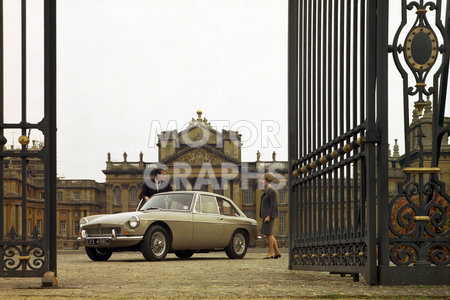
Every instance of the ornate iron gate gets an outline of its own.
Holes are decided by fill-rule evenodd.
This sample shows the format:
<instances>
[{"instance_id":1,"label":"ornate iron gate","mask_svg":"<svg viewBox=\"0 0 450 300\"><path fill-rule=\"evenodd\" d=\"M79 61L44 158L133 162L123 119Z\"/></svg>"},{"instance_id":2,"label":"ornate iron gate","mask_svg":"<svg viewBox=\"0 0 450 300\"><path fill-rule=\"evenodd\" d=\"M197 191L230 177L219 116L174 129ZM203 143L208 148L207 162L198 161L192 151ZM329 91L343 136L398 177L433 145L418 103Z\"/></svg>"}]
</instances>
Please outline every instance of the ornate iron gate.
<instances>
[{"instance_id":1,"label":"ornate iron gate","mask_svg":"<svg viewBox=\"0 0 450 300\"><path fill-rule=\"evenodd\" d=\"M0 276L19 277L40 277L47 271L53 271L56 275L56 0L43 0L44 26L44 75L44 118L38 123L27 122L27 1L21 0L21 76L21 121L17 123L5 123L4 106L4 40L3 36L4 26L4 14L9 13L4 8L4 2L0 0L0 74L1 78L0 83L0 209ZM27 224L27 214L31 196L26 190L29 183L29 171L27 165L30 159L40 159L44 165L44 183L43 181L44 215L43 234L39 235L36 226L33 231ZM16 227L4 228L5 219L11 212L6 210L4 183L5 177L5 169L7 162L5 158L18 158L21 162L21 175L19 179L21 188L21 200L14 209L19 217ZM18 141L22 145L20 150L7 149L4 147L8 141L4 134L7 129L18 129L22 131ZM40 130L44 136L44 146L41 150L32 149L28 146L30 130Z\"/></svg>"},{"instance_id":2,"label":"ornate iron gate","mask_svg":"<svg viewBox=\"0 0 450 300\"><path fill-rule=\"evenodd\" d=\"M404 180L398 184L396 195L388 201L379 201L379 214L383 216L379 223L380 242L379 279L381 284L450 284L450 198L445 189L445 184L440 179L439 161L442 141L450 131L449 124L444 124L444 116L447 88L450 47L449 35L450 1L446 1L445 28L442 22L442 1L411 1L401 0L402 18L393 40L393 46L389 47L397 68L403 79L403 91L405 155L401 166L405 175ZM425 143L425 128L410 125L410 103L414 101L416 109L414 116L418 119L425 107L426 114L430 114L432 126L431 135L431 150ZM434 25L428 17L435 18ZM426 158L426 153L431 153L431 158ZM433 100L425 101L424 96Z\"/></svg>"},{"instance_id":3,"label":"ornate iron gate","mask_svg":"<svg viewBox=\"0 0 450 300\"><path fill-rule=\"evenodd\" d=\"M290 269L313 270L352 275L356 281L360 272L369 284L449 284L449 199L436 173L438 169L440 142L449 129L443 122L448 68L448 21L445 28L440 23L441 2L402 1L402 23L395 37L394 46L388 47L388 0L290 0L289 5L289 97L288 104L290 183ZM398 193L392 200L388 197L388 50L393 51L395 60L404 80L405 131L406 151L404 169L407 177L398 187ZM418 106L424 106L423 95L433 95L433 158L430 168L424 168L422 156L419 168L411 169L409 138L410 134L408 99L419 95ZM406 23L406 12L416 8L417 20L410 30L404 46L398 45L398 37ZM425 89L425 80L439 53L443 53L440 66L433 77L432 89ZM436 12L436 27L441 32L438 38L424 17L427 10ZM408 76L399 61L402 53L415 79L415 88L409 88ZM410 176L412 171L419 174L417 180ZM426 173L431 173L428 183L424 183ZM399 231L398 227L407 228L407 232Z\"/></svg>"}]
</instances>

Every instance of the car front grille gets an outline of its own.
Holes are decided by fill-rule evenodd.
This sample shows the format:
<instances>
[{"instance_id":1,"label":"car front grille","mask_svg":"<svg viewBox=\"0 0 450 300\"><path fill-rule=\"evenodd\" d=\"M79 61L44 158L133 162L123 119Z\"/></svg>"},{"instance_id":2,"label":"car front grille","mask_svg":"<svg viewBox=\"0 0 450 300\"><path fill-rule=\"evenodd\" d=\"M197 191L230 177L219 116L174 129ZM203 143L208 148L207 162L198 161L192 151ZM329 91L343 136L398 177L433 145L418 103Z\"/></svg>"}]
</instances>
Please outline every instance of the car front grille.
<instances>
[{"instance_id":1,"label":"car front grille","mask_svg":"<svg viewBox=\"0 0 450 300\"><path fill-rule=\"evenodd\" d=\"M112 234L112 230L115 229L117 235L120 235L121 232L121 228L119 227L100 227L97 226L93 227L88 227L82 228L87 232L88 236L92 237L99 236L110 235Z\"/></svg>"}]
</instances>

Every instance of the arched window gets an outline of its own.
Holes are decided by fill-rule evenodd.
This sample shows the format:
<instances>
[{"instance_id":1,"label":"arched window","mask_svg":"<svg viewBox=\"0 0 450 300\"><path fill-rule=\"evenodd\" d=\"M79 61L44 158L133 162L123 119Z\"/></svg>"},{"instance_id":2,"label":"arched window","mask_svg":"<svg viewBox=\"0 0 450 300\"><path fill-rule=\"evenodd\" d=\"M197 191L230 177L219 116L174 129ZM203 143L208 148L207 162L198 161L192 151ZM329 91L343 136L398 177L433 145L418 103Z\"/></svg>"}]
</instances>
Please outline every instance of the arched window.
<instances>
[{"instance_id":1,"label":"arched window","mask_svg":"<svg viewBox=\"0 0 450 300\"><path fill-rule=\"evenodd\" d=\"M137 201L137 190L135 186L132 186L130 189L130 194L129 192L130 200L130 205L136 205Z\"/></svg>"},{"instance_id":2,"label":"arched window","mask_svg":"<svg viewBox=\"0 0 450 300\"><path fill-rule=\"evenodd\" d=\"M116 186L114 189L114 205L120 205L121 203L121 192L120 187Z\"/></svg>"}]
</instances>

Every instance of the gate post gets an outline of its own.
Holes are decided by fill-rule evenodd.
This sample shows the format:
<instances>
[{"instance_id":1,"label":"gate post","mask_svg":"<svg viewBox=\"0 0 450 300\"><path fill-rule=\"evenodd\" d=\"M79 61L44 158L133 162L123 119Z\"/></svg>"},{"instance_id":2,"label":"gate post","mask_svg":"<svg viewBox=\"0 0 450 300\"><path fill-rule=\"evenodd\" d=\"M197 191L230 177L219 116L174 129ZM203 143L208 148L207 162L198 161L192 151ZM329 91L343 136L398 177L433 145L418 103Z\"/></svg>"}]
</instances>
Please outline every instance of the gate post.
<instances>
[{"instance_id":1,"label":"gate post","mask_svg":"<svg viewBox=\"0 0 450 300\"><path fill-rule=\"evenodd\" d=\"M48 286L57 285L56 274L57 269L56 236L57 225L56 219L56 73L56 0L43 0L43 9L38 12L43 13L44 27L43 35L44 47L43 75L44 79L44 117L37 123L30 123L27 118L27 70L27 1L21 1L21 65L19 69L21 73L21 122L9 123L4 123L4 101L3 92L4 88L3 63L4 44L3 35L4 10L3 1L0 0L0 123L0 277L42 277L42 284ZM12 227L4 228L6 202L4 192L5 173L3 169L9 167L4 165L5 157L16 162L20 162L19 177L10 177L19 180L22 186L20 200L15 205L19 215ZM30 159L37 161L44 166L44 179L43 183L38 182L39 188L43 188L43 203L44 213L43 218L39 219L33 231L31 220L27 218L30 211L29 201L32 197L27 188L27 181L30 176L30 169L28 163ZM7 140L4 134L5 129L22 131L19 139L20 149L4 149ZM39 148L28 147L31 130L39 130L44 135L44 146ZM42 225L41 220L43 220L44 226L42 233Z\"/></svg>"},{"instance_id":2,"label":"gate post","mask_svg":"<svg viewBox=\"0 0 450 300\"><path fill-rule=\"evenodd\" d=\"M57 149L56 132L56 117L57 107L56 96L57 92L56 79L57 70L56 61L56 51L57 47L56 38L56 0L45 0L44 5L44 29L45 59L45 75L44 102L47 127L47 134L45 134L45 147L47 147L47 163L45 169L46 193L45 209L48 213L45 221L48 232L46 236L49 250L49 270L57 274L57 233L56 214L57 216L56 201L57 172L56 159Z\"/></svg>"},{"instance_id":3,"label":"gate post","mask_svg":"<svg viewBox=\"0 0 450 300\"><path fill-rule=\"evenodd\" d=\"M389 0L379 0L377 10L377 102L377 131L380 137L377 149L377 197L378 219L378 232L388 232L389 217L388 204L389 198L388 171L388 78L388 30ZM386 235L379 235L378 246L378 265L389 265L388 251L384 250L388 248L388 241Z\"/></svg>"},{"instance_id":4,"label":"gate post","mask_svg":"<svg viewBox=\"0 0 450 300\"><path fill-rule=\"evenodd\" d=\"M292 262L293 258L292 251L294 247L293 242L295 238L298 219L298 204L295 195L294 188L291 184L293 180L293 175L291 171L294 158L298 157L298 88L297 84L298 80L298 74L297 70L298 66L298 0L289 0L289 7L288 50L288 58L289 62L288 69L288 88L289 86L288 95L288 153L288 162L289 166L288 170L289 181L288 179L289 215L289 269L292 269Z\"/></svg>"}]
</instances>

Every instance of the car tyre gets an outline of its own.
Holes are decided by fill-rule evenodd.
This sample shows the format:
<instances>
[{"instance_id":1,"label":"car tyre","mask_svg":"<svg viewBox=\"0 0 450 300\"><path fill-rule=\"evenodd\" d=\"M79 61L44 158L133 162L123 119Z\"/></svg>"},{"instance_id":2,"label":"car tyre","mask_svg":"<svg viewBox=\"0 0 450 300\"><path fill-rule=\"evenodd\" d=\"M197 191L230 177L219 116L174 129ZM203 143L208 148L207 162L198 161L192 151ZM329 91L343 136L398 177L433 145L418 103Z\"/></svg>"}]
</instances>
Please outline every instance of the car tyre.
<instances>
[{"instance_id":1,"label":"car tyre","mask_svg":"<svg viewBox=\"0 0 450 300\"><path fill-rule=\"evenodd\" d=\"M108 248L99 248L89 247L85 247L85 249L86 253L91 260L96 261L106 261L110 258L112 254L112 250Z\"/></svg>"},{"instance_id":2,"label":"car tyre","mask_svg":"<svg viewBox=\"0 0 450 300\"><path fill-rule=\"evenodd\" d=\"M183 259L188 259L195 253L192 251L179 251L175 252L175 254L178 258Z\"/></svg>"},{"instance_id":3,"label":"car tyre","mask_svg":"<svg viewBox=\"0 0 450 300\"><path fill-rule=\"evenodd\" d=\"M237 230L233 235L228 246L225 249L227 256L231 259L242 259L245 255L248 247L248 243L247 236L245 232L241 230Z\"/></svg>"},{"instance_id":4,"label":"car tyre","mask_svg":"<svg viewBox=\"0 0 450 300\"><path fill-rule=\"evenodd\" d=\"M164 260L168 252L169 246L169 240L168 235L165 229L158 225L154 225L148 230L144 236L141 249L142 253L146 260L151 261L159 261Z\"/></svg>"}]
</instances>

